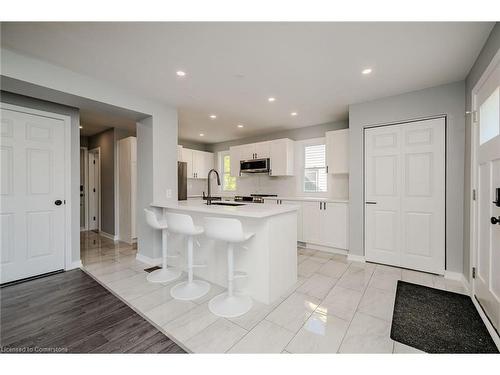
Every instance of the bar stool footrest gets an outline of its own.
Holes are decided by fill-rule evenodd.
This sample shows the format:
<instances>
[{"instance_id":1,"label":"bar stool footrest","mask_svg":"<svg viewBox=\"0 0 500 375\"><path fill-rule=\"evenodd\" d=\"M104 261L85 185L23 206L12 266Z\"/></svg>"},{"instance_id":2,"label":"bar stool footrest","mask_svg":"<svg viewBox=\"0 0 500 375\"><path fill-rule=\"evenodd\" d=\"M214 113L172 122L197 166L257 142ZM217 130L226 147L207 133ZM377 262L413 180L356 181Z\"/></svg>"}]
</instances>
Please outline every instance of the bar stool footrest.
<instances>
[{"instance_id":1,"label":"bar stool footrest","mask_svg":"<svg viewBox=\"0 0 500 375\"><path fill-rule=\"evenodd\" d=\"M235 279L244 278L248 277L248 273L243 271L235 271L233 275L234 280Z\"/></svg>"}]
</instances>

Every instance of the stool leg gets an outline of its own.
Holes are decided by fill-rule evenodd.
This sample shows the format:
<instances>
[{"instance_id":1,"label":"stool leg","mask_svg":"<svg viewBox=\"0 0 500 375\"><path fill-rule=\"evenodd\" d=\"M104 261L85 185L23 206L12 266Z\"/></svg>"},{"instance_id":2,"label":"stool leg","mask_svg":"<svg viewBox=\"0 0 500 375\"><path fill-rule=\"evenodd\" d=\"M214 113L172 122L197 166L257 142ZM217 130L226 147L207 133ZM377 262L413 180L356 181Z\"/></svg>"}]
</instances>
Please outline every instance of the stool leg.
<instances>
[{"instance_id":1,"label":"stool leg","mask_svg":"<svg viewBox=\"0 0 500 375\"><path fill-rule=\"evenodd\" d=\"M190 284L193 280L193 238L192 236L188 236L188 281Z\"/></svg>"},{"instance_id":2,"label":"stool leg","mask_svg":"<svg viewBox=\"0 0 500 375\"><path fill-rule=\"evenodd\" d=\"M168 230L164 229L162 231L162 257L163 255L162 264L162 269L167 269L167 257L168 253L167 252L167 231Z\"/></svg>"},{"instance_id":3,"label":"stool leg","mask_svg":"<svg viewBox=\"0 0 500 375\"><path fill-rule=\"evenodd\" d=\"M228 289L227 293L229 297L233 297L233 291L234 269L234 247L233 243L228 243L227 255L228 275Z\"/></svg>"},{"instance_id":4,"label":"stool leg","mask_svg":"<svg viewBox=\"0 0 500 375\"><path fill-rule=\"evenodd\" d=\"M167 249L168 248L167 241L167 230L163 229L161 232L162 236L162 241L161 245L162 249L162 268L154 271L148 274L147 279L149 282L158 283L162 283L169 282L176 279L180 277L182 273L179 269L173 269L167 267L167 258L168 254Z\"/></svg>"}]
</instances>

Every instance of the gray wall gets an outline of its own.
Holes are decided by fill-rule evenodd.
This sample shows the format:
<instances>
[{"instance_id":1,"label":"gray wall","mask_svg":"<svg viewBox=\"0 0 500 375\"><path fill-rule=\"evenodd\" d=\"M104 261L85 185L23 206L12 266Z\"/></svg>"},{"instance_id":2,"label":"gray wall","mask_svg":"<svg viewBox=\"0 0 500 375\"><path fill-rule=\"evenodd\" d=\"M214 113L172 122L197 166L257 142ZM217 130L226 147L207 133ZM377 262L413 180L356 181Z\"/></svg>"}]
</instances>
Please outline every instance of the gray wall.
<instances>
[{"instance_id":1,"label":"gray wall","mask_svg":"<svg viewBox=\"0 0 500 375\"><path fill-rule=\"evenodd\" d=\"M472 229L470 223L470 213L472 197L471 184L471 129L472 125L470 116L466 117L466 129L465 136L466 140L465 147L465 177L464 224L463 240L464 244L463 263L463 272L465 277L469 280L470 272L470 235ZM484 46L469 73L466 79L466 105L466 110L471 110L472 100L471 91L479 80L494 56L500 48L500 24L497 22L491 32Z\"/></svg>"},{"instance_id":2,"label":"gray wall","mask_svg":"<svg viewBox=\"0 0 500 375\"><path fill-rule=\"evenodd\" d=\"M75 262L80 259L80 207L79 203L80 199L79 195L80 177L80 159L79 136L80 115L78 109L50 102L32 98L4 91L1 91L0 101L6 103L64 115L70 116L71 120L71 172L71 198L72 202L71 213L72 243L72 261Z\"/></svg>"},{"instance_id":3,"label":"gray wall","mask_svg":"<svg viewBox=\"0 0 500 375\"><path fill-rule=\"evenodd\" d=\"M349 124L347 120L345 121L341 121L322 124L306 127L275 132L267 134L230 141L212 144L208 145L207 151L216 152L228 150L230 146L233 146L245 144L276 139L287 138L294 140L301 140L322 137L324 137L326 131L348 128Z\"/></svg>"},{"instance_id":4,"label":"gray wall","mask_svg":"<svg viewBox=\"0 0 500 375\"><path fill-rule=\"evenodd\" d=\"M446 181L447 185L446 194L446 251L447 271L463 273L463 240L462 236L463 222L463 201L465 126L465 81L453 83L363 103L351 105L349 109L350 146L349 156L350 160L349 192L350 200L349 239L350 253L357 255L364 255L363 196L363 128L368 126L400 122L409 120L442 115L446 115L447 119L446 138Z\"/></svg>"},{"instance_id":5,"label":"gray wall","mask_svg":"<svg viewBox=\"0 0 500 375\"><path fill-rule=\"evenodd\" d=\"M89 151L98 147L100 148L100 176L101 180L100 184L101 192L101 230L109 234L114 235L115 233L115 146L114 129L110 129L92 136L88 138L88 145Z\"/></svg>"},{"instance_id":6,"label":"gray wall","mask_svg":"<svg viewBox=\"0 0 500 375\"><path fill-rule=\"evenodd\" d=\"M179 139L178 141L178 145L180 145L184 147L185 148L197 150L202 151L210 151L210 149L211 145L209 144L199 143L187 140Z\"/></svg>"},{"instance_id":7,"label":"gray wall","mask_svg":"<svg viewBox=\"0 0 500 375\"><path fill-rule=\"evenodd\" d=\"M141 249L141 254L148 256L152 258L159 256L155 249L161 246L161 240L160 231L153 229L143 220L145 208L151 209L150 205L153 200L153 186L149 183L139 183L142 182L152 181L153 177L153 170L151 167L153 163L153 154L152 150L153 144L153 131L152 118L148 118L137 123L137 180L142 189L142 194L137 196L136 220L138 248Z\"/></svg>"}]
</instances>

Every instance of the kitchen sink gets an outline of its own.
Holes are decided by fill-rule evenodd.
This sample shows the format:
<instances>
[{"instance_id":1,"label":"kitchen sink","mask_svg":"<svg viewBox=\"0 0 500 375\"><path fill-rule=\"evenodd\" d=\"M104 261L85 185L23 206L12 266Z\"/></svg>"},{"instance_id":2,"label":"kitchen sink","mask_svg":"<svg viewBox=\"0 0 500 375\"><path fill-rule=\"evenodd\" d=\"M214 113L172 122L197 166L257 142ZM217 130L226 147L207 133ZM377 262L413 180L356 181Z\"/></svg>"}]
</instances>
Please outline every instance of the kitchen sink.
<instances>
[{"instance_id":1,"label":"kitchen sink","mask_svg":"<svg viewBox=\"0 0 500 375\"><path fill-rule=\"evenodd\" d=\"M217 202L212 202L211 205L231 206L241 206L246 205L241 203L228 202L224 202L216 201Z\"/></svg>"}]
</instances>

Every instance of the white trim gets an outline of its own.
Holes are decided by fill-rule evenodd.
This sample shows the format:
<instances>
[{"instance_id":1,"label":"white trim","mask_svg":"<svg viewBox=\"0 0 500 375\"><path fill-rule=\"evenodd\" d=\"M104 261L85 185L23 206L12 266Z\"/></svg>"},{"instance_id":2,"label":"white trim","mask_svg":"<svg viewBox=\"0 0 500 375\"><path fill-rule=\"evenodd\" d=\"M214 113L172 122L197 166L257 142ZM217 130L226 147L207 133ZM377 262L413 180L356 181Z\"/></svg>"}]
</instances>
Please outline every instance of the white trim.
<instances>
[{"instance_id":1,"label":"white trim","mask_svg":"<svg viewBox=\"0 0 500 375\"><path fill-rule=\"evenodd\" d=\"M64 136L65 140L64 145L64 157L65 161L64 172L65 181L64 192L65 207L64 208L64 217L65 225L64 232L65 240L64 259L65 269L71 266L72 262L72 188L72 157L71 153L72 149L71 144L71 134L73 129L71 127L71 118L67 115L63 115L51 112L34 109L0 102L0 108L19 112L62 120L64 123Z\"/></svg>"},{"instance_id":2,"label":"white trim","mask_svg":"<svg viewBox=\"0 0 500 375\"><path fill-rule=\"evenodd\" d=\"M118 236L110 234L101 230L99 230L99 235L103 236L104 237L112 240L116 242L117 240L118 242Z\"/></svg>"},{"instance_id":3,"label":"white trim","mask_svg":"<svg viewBox=\"0 0 500 375\"><path fill-rule=\"evenodd\" d=\"M73 262L68 266L64 269L67 271L75 269L82 268L83 266L81 260L79 260L74 262Z\"/></svg>"},{"instance_id":4,"label":"white trim","mask_svg":"<svg viewBox=\"0 0 500 375\"><path fill-rule=\"evenodd\" d=\"M348 253L347 258L350 261L357 262L366 263L366 260L364 256L357 255L353 254L349 254Z\"/></svg>"},{"instance_id":5,"label":"white trim","mask_svg":"<svg viewBox=\"0 0 500 375\"><path fill-rule=\"evenodd\" d=\"M297 246L303 248L317 250L329 253L335 254L346 255L347 257L348 251L344 249L342 249L330 247L304 242L298 241Z\"/></svg>"},{"instance_id":6,"label":"white trim","mask_svg":"<svg viewBox=\"0 0 500 375\"><path fill-rule=\"evenodd\" d=\"M477 206L477 200L470 199L470 205L469 228L470 232L469 249L469 277L470 283L464 278L463 282L467 285L468 292L477 310L488 330L498 349L500 350L500 336L492 325L481 307L475 297L475 283L472 274L472 269L477 266L476 262L477 256L477 234L476 230ZM473 121L472 113L470 113L471 134L470 139L470 147L471 151L470 160L471 165L470 172L470 192L477 188L477 181L478 175L476 165L477 148L476 148L478 133L477 123ZM500 61L500 49L498 49L495 55L492 59L471 91L471 105L470 112L477 111L477 93Z\"/></svg>"},{"instance_id":7,"label":"white trim","mask_svg":"<svg viewBox=\"0 0 500 375\"><path fill-rule=\"evenodd\" d=\"M488 331L491 337L499 350L500 350L500 337L492 325L474 296L472 296L471 299Z\"/></svg>"},{"instance_id":8,"label":"white trim","mask_svg":"<svg viewBox=\"0 0 500 375\"><path fill-rule=\"evenodd\" d=\"M463 278L463 274L458 272L454 272L445 270L444 274L444 278L446 279L459 281L461 282Z\"/></svg>"},{"instance_id":9,"label":"white trim","mask_svg":"<svg viewBox=\"0 0 500 375\"><path fill-rule=\"evenodd\" d=\"M140 262L144 263L148 265L154 266L158 265L162 263L162 258L151 258L147 256L137 253L136 256L136 260Z\"/></svg>"}]
</instances>

